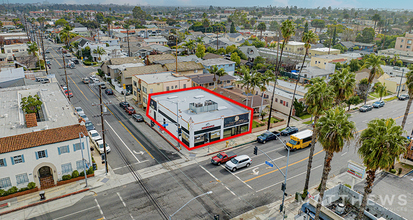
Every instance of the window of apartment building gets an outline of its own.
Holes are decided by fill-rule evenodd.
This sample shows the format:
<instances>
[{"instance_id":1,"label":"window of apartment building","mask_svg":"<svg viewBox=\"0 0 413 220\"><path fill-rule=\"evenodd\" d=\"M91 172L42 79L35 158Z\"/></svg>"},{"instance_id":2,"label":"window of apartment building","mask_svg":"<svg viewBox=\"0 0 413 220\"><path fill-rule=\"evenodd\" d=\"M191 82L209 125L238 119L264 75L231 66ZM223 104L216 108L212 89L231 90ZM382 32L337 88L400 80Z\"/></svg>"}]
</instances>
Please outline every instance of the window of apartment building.
<instances>
[{"instance_id":1,"label":"window of apartment building","mask_svg":"<svg viewBox=\"0 0 413 220\"><path fill-rule=\"evenodd\" d=\"M197 84L193 83L193 87L196 87L196 85Z\"/></svg>"},{"instance_id":2,"label":"window of apartment building","mask_svg":"<svg viewBox=\"0 0 413 220\"><path fill-rule=\"evenodd\" d=\"M400 48L404 47L402 46L404 45L400 45Z\"/></svg>"},{"instance_id":3,"label":"window of apartment building","mask_svg":"<svg viewBox=\"0 0 413 220\"><path fill-rule=\"evenodd\" d=\"M280 98L280 102L282 105L283 102Z\"/></svg>"},{"instance_id":4,"label":"window of apartment building","mask_svg":"<svg viewBox=\"0 0 413 220\"><path fill-rule=\"evenodd\" d=\"M6 188L12 186L11 183L10 177L8 177L0 179L0 188Z\"/></svg>"},{"instance_id":5,"label":"window of apartment building","mask_svg":"<svg viewBox=\"0 0 413 220\"><path fill-rule=\"evenodd\" d=\"M147 103L147 99L145 98L143 98L143 102L146 103Z\"/></svg>"},{"instance_id":6,"label":"window of apartment building","mask_svg":"<svg viewBox=\"0 0 413 220\"><path fill-rule=\"evenodd\" d=\"M401 39L401 42L404 42L404 39Z\"/></svg>"},{"instance_id":7,"label":"window of apartment building","mask_svg":"<svg viewBox=\"0 0 413 220\"><path fill-rule=\"evenodd\" d=\"M138 95L137 94L136 90L135 92L134 90L134 96Z\"/></svg>"},{"instance_id":8,"label":"window of apartment building","mask_svg":"<svg viewBox=\"0 0 413 220\"><path fill-rule=\"evenodd\" d=\"M151 87L150 92L151 93L153 93L153 89Z\"/></svg>"},{"instance_id":9,"label":"window of apartment building","mask_svg":"<svg viewBox=\"0 0 413 220\"><path fill-rule=\"evenodd\" d=\"M326 62L324 62L324 65L326 65Z\"/></svg>"},{"instance_id":10,"label":"window of apartment building","mask_svg":"<svg viewBox=\"0 0 413 220\"><path fill-rule=\"evenodd\" d=\"M71 163L65 163L67 164L62 164L61 166L62 170L62 174L71 173L72 173L73 169L72 171L72 167Z\"/></svg>"},{"instance_id":11,"label":"window of apartment building","mask_svg":"<svg viewBox=\"0 0 413 220\"><path fill-rule=\"evenodd\" d=\"M186 84L183 84L183 88L186 88Z\"/></svg>"},{"instance_id":12,"label":"window of apartment building","mask_svg":"<svg viewBox=\"0 0 413 220\"><path fill-rule=\"evenodd\" d=\"M410 46L405 47L408 49L409 49L412 47Z\"/></svg>"},{"instance_id":13,"label":"window of apartment building","mask_svg":"<svg viewBox=\"0 0 413 220\"><path fill-rule=\"evenodd\" d=\"M142 86L142 90L146 95L147 91L147 88Z\"/></svg>"},{"instance_id":14,"label":"window of apartment building","mask_svg":"<svg viewBox=\"0 0 413 220\"><path fill-rule=\"evenodd\" d=\"M229 64L229 67L232 67L233 65L234 64Z\"/></svg>"},{"instance_id":15,"label":"window of apartment building","mask_svg":"<svg viewBox=\"0 0 413 220\"><path fill-rule=\"evenodd\" d=\"M407 43L407 44L411 44L412 42L412 40L408 40Z\"/></svg>"},{"instance_id":16,"label":"window of apartment building","mask_svg":"<svg viewBox=\"0 0 413 220\"><path fill-rule=\"evenodd\" d=\"M177 89L177 85L175 85L175 89Z\"/></svg>"},{"instance_id":17,"label":"window of apartment building","mask_svg":"<svg viewBox=\"0 0 413 220\"><path fill-rule=\"evenodd\" d=\"M194 73L197 73L198 71L199 70L194 70Z\"/></svg>"},{"instance_id":18,"label":"window of apartment building","mask_svg":"<svg viewBox=\"0 0 413 220\"><path fill-rule=\"evenodd\" d=\"M137 85L136 81L133 81L133 84L136 88L137 86Z\"/></svg>"},{"instance_id":19,"label":"window of apartment building","mask_svg":"<svg viewBox=\"0 0 413 220\"><path fill-rule=\"evenodd\" d=\"M41 150L43 151L39 151L35 152L36 158L36 159L47 158L48 157L47 150Z\"/></svg>"},{"instance_id":20,"label":"window of apartment building","mask_svg":"<svg viewBox=\"0 0 413 220\"><path fill-rule=\"evenodd\" d=\"M22 163L26 162L24 160L24 156L22 155L16 155L18 156L11 157L12 163L12 165Z\"/></svg>"},{"instance_id":21,"label":"window of apartment building","mask_svg":"<svg viewBox=\"0 0 413 220\"><path fill-rule=\"evenodd\" d=\"M278 98L275 98L275 102L278 102Z\"/></svg>"},{"instance_id":22,"label":"window of apartment building","mask_svg":"<svg viewBox=\"0 0 413 220\"><path fill-rule=\"evenodd\" d=\"M209 83L209 86L213 86L214 85L213 81L212 83Z\"/></svg>"},{"instance_id":23,"label":"window of apartment building","mask_svg":"<svg viewBox=\"0 0 413 220\"><path fill-rule=\"evenodd\" d=\"M288 102L286 102L286 107L288 107Z\"/></svg>"},{"instance_id":24,"label":"window of apartment building","mask_svg":"<svg viewBox=\"0 0 413 220\"><path fill-rule=\"evenodd\" d=\"M81 150L80 145L80 143L77 143L73 145L74 151ZM84 144L83 142L82 144L82 148L85 149Z\"/></svg>"},{"instance_id":25,"label":"window of apartment building","mask_svg":"<svg viewBox=\"0 0 413 220\"><path fill-rule=\"evenodd\" d=\"M166 91L169 91L170 90L168 85L166 88Z\"/></svg>"},{"instance_id":26,"label":"window of apartment building","mask_svg":"<svg viewBox=\"0 0 413 220\"><path fill-rule=\"evenodd\" d=\"M29 182L27 173L22 174L16 175L17 184L22 184L27 183Z\"/></svg>"},{"instance_id":27,"label":"window of apartment building","mask_svg":"<svg viewBox=\"0 0 413 220\"><path fill-rule=\"evenodd\" d=\"M317 61L315 61L315 64L317 64Z\"/></svg>"},{"instance_id":28,"label":"window of apartment building","mask_svg":"<svg viewBox=\"0 0 413 220\"><path fill-rule=\"evenodd\" d=\"M84 169L84 165L85 165L84 161L80 160L78 161L76 161L76 167L79 172L80 172Z\"/></svg>"},{"instance_id":29,"label":"window of apartment building","mask_svg":"<svg viewBox=\"0 0 413 220\"><path fill-rule=\"evenodd\" d=\"M6 159L7 158L2 158L4 159L0 159L0 167L7 166Z\"/></svg>"}]
</instances>

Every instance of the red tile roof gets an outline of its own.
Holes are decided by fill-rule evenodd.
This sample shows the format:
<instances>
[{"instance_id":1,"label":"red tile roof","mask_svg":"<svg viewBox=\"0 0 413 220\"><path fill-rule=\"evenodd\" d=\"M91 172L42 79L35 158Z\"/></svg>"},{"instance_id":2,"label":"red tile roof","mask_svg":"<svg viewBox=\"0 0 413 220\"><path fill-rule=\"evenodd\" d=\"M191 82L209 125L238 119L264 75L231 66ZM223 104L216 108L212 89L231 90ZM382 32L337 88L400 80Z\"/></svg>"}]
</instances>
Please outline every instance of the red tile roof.
<instances>
[{"instance_id":1,"label":"red tile roof","mask_svg":"<svg viewBox=\"0 0 413 220\"><path fill-rule=\"evenodd\" d=\"M74 139L79 138L79 133L81 132L87 136L89 135L84 125L77 124L68 126L51 129L44 130L33 132L12 136L0 138L0 154L10 152L21 150L34 147L50 144L57 143Z\"/></svg>"}]
</instances>

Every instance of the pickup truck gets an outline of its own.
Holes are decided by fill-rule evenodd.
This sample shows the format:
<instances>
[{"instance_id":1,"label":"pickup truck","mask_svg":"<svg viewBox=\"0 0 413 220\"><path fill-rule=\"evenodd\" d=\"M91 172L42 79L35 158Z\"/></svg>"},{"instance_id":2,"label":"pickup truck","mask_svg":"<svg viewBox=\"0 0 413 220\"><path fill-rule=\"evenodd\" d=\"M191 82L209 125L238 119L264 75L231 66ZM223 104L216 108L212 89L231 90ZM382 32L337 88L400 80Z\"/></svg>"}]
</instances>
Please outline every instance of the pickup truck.
<instances>
[{"instance_id":1,"label":"pickup truck","mask_svg":"<svg viewBox=\"0 0 413 220\"><path fill-rule=\"evenodd\" d=\"M265 144L266 142L271 140L275 140L280 136L280 132L276 131L270 132L271 131L266 131L266 132L257 137L257 142Z\"/></svg>"},{"instance_id":2,"label":"pickup truck","mask_svg":"<svg viewBox=\"0 0 413 220\"><path fill-rule=\"evenodd\" d=\"M228 153L222 152L219 153L211 159L211 163L217 165L225 164L228 161L237 156L235 153L231 152L226 152Z\"/></svg>"}]
</instances>

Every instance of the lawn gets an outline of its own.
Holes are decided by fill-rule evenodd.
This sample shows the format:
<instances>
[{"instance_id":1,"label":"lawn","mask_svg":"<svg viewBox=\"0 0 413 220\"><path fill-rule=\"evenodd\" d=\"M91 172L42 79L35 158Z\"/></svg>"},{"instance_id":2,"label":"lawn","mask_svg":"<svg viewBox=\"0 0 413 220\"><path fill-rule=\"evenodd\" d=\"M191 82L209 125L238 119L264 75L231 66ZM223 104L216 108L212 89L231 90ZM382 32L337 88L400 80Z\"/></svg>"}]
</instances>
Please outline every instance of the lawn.
<instances>
[{"instance_id":1,"label":"lawn","mask_svg":"<svg viewBox=\"0 0 413 220\"><path fill-rule=\"evenodd\" d=\"M252 128L260 127L265 125L265 123L261 123L261 124L257 122L254 120L253 119Z\"/></svg>"},{"instance_id":2,"label":"lawn","mask_svg":"<svg viewBox=\"0 0 413 220\"><path fill-rule=\"evenodd\" d=\"M307 115L303 115L298 118L301 118L302 120L310 118L312 116L309 114L305 114Z\"/></svg>"},{"instance_id":3,"label":"lawn","mask_svg":"<svg viewBox=\"0 0 413 220\"><path fill-rule=\"evenodd\" d=\"M312 121L303 122L303 124L308 124L306 125L312 124L313 121L311 120Z\"/></svg>"},{"instance_id":4,"label":"lawn","mask_svg":"<svg viewBox=\"0 0 413 220\"><path fill-rule=\"evenodd\" d=\"M271 123L276 123L280 121L282 121L275 118L271 117ZM267 118L263 120L264 122L268 121L268 118Z\"/></svg>"},{"instance_id":5,"label":"lawn","mask_svg":"<svg viewBox=\"0 0 413 220\"><path fill-rule=\"evenodd\" d=\"M395 96L391 97L383 100L386 101L391 101L397 99L397 96Z\"/></svg>"}]
</instances>

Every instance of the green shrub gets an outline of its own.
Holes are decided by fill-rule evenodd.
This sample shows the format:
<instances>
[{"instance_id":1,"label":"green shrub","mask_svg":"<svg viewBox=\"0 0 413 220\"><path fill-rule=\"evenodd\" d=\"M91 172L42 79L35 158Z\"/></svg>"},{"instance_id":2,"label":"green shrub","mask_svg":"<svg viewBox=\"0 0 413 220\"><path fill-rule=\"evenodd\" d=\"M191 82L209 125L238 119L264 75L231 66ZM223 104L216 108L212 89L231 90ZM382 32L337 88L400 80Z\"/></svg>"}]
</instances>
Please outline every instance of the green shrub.
<instances>
[{"instance_id":1,"label":"green shrub","mask_svg":"<svg viewBox=\"0 0 413 220\"><path fill-rule=\"evenodd\" d=\"M96 65L97 63L98 62L84 61L83 60L83 64L88 66L92 65Z\"/></svg>"},{"instance_id":2,"label":"green shrub","mask_svg":"<svg viewBox=\"0 0 413 220\"><path fill-rule=\"evenodd\" d=\"M308 191L306 190L305 189L301 195L301 198L304 200L307 196L308 195Z\"/></svg>"},{"instance_id":3,"label":"green shrub","mask_svg":"<svg viewBox=\"0 0 413 220\"><path fill-rule=\"evenodd\" d=\"M29 182L31 183L28 183L27 187L28 189L32 189L36 187L36 184L33 182Z\"/></svg>"},{"instance_id":4,"label":"green shrub","mask_svg":"<svg viewBox=\"0 0 413 220\"><path fill-rule=\"evenodd\" d=\"M28 190L28 187L23 187L25 188L21 188L17 191L19 192L22 192Z\"/></svg>"},{"instance_id":5,"label":"green shrub","mask_svg":"<svg viewBox=\"0 0 413 220\"><path fill-rule=\"evenodd\" d=\"M68 175L64 175L62 176L62 180L67 180L71 179L71 175L69 173Z\"/></svg>"},{"instance_id":6,"label":"green shrub","mask_svg":"<svg viewBox=\"0 0 413 220\"><path fill-rule=\"evenodd\" d=\"M396 170L395 169L391 169L390 172L394 174L396 173Z\"/></svg>"},{"instance_id":7,"label":"green shrub","mask_svg":"<svg viewBox=\"0 0 413 220\"><path fill-rule=\"evenodd\" d=\"M343 185L351 189L351 186L349 184L345 184Z\"/></svg>"},{"instance_id":8,"label":"green shrub","mask_svg":"<svg viewBox=\"0 0 413 220\"><path fill-rule=\"evenodd\" d=\"M398 174L401 174L402 170L402 168L399 168L398 170Z\"/></svg>"},{"instance_id":9,"label":"green shrub","mask_svg":"<svg viewBox=\"0 0 413 220\"><path fill-rule=\"evenodd\" d=\"M12 187L8 190L7 191L8 194L12 194L17 192L18 190L19 189L15 186Z\"/></svg>"},{"instance_id":10,"label":"green shrub","mask_svg":"<svg viewBox=\"0 0 413 220\"><path fill-rule=\"evenodd\" d=\"M103 77L104 76L104 72L100 69L98 69L98 74L96 75L100 75L98 76Z\"/></svg>"},{"instance_id":11,"label":"green shrub","mask_svg":"<svg viewBox=\"0 0 413 220\"><path fill-rule=\"evenodd\" d=\"M94 173L93 166L91 166L87 171L87 175L93 174Z\"/></svg>"},{"instance_id":12,"label":"green shrub","mask_svg":"<svg viewBox=\"0 0 413 220\"><path fill-rule=\"evenodd\" d=\"M82 172L80 172L79 176L82 176L80 177L85 176L85 174L83 170Z\"/></svg>"},{"instance_id":13,"label":"green shrub","mask_svg":"<svg viewBox=\"0 0 413 220\"><path fill-rule=\"evenodd\" d=\"M5 190L1 189L0 190L0 196L5 196L3 195L7 192Z\"/></svg>"},{"instance_id":14,"label":"green shrub","mask_svg":"<svg viewBox=\"0 0 413 220\"><path fill-rule=\"evenodd\" d=\"M79 172L76 170L75 169L72 173L72 176L70 177L75 178L79 177Z\"/></svg>"}]
</instances>

